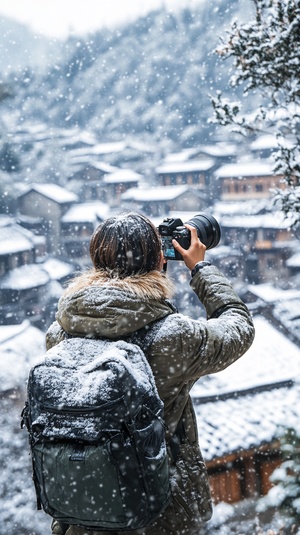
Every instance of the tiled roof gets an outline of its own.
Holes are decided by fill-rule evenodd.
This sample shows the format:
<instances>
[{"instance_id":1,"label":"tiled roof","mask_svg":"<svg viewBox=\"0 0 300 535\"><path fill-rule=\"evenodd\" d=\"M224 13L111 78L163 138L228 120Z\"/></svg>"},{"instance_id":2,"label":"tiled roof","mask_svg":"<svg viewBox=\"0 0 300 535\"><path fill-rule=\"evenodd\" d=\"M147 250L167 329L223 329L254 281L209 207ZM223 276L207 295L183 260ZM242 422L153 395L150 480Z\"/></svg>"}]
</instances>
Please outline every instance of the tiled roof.
<instances>
[{"instance_id":1,"label":"tiled roof","mask_svg":"<svg viewBox=\"0 0 300 535\"><path fill-rule=\"evenodd\" d=\"M253 344L243 357L221 372L200 379L192 389L192 394L198 426L200 446L206 461L242 450L247 450L270 442L279 437L284 425L295 427L300 420L300 387L298 383L300 375L300 349L294 344L282 333L276 329L263 317L258 316L254 318L256 334Z\"/></svg>"},{"instance_id":2,"label":"tiled roof","mask_svg":"<svg viewBox=\"0 0 300 535\"><path fill-rule=\"evenodd\" d=\"M234 452L252 449L271 442L280 436L286 423L292 427L298 425L300 413L300 388L294 385L290 387L286 386L266 391L234 397L224 400L216 400L205 403L195 400L194 404L197 420L200 448L206 461L210 461L218 457L222 457Z\"/></svg>"}]
</instances>

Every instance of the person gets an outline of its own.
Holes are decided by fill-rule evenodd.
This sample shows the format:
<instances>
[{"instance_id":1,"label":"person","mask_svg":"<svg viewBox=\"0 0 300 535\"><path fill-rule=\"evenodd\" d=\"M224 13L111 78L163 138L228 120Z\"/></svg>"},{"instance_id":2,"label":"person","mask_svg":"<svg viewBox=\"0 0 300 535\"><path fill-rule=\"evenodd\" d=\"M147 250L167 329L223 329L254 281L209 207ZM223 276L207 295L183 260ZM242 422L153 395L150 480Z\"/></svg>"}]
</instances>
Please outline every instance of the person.
<instances>
[{"instance_id":1,"label":"person","mask_svg":"<svg viewBox=\"0 0 300 535\"><path fill-rule=\"evenodd\" d=\"M206 468L199 448L196 424L190 391L195 382L205 375L221 371L242 356L251 345L254 337L253 322L246 306L234 291L230 283L217 268L205 260L205 245L199 241L196 228L186 225L191 233L191 245L186 251L173 239L173 245L181 254L187 268L192 271L191 286L206 310L207 318L192 319L175 311L171 301L174 286L167 274L163 271L164 260L160 236L152 222L142 214L131 212L107 219L95 230L90 243L90 252L93 268L77 277L67 288L59 301L56 320L49 329L46 338L47 349L60 342L67 335L105 337L111 339L121 338L148 326L152 341L146 352L147 358L153 371L159 394L164 403L167 443L171 445L171 437L178 433L176 456L170 454L172 496L167 508L151 526L131 533L150 535L191 535L199 532L200 526L212 516L212 505ZM53 520L52 533L58 535L104 535L112 532L89 531L77 526L64 526Z\"/></svg>"}]
</instances>

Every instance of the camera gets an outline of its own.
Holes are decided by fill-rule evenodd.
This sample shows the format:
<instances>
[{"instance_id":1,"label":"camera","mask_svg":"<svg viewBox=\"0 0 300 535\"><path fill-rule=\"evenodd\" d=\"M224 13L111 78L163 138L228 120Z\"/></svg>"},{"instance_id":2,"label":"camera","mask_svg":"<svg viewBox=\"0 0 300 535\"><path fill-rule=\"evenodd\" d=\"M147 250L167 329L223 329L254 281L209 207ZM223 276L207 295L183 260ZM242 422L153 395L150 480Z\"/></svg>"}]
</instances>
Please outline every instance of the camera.
<instances>
[{"instance_id":1,"label":"camera","mask_svg":"<svg viewBox=\"0 0 300 535\"><path fill-rule=\"evenodd\" d=\"M181 255L173 246L172 239L176 239L181 246L186 249L190 248L191 239L190 232L183 224L181 219L177 218L165 218L158 228L158 231L162 240L162 248L165 260L183 260ZM221 232L219 224L211 214L201 213L196 215L185 223L197 228L197 234L201 242L205 245L207 249L211 249L217 246L220 240Z\"/></svg>"}]
</instances>

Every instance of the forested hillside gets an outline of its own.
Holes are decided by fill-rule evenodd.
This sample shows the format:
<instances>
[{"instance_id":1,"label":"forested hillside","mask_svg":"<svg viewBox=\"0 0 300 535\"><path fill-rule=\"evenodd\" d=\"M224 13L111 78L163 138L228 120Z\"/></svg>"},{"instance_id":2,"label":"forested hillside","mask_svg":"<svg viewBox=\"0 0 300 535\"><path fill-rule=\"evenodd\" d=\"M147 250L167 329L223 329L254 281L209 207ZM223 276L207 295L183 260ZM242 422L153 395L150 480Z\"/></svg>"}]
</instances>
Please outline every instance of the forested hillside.
<instances>
[{"instance_id":1,"label":"forested hillside","mask_svg":"<svg viewBox=\"0 0 300 535\"><path fill-rule=\"evenodd\" d=\"M49 66L45 75L38 67L24 68L10 75L8 81L12 88L14 96L3 103L15 125L28 120L43 121L52 126L65 127L77 126L93 130L105 140L129 136L136 136L158 140L171 140L184 146L200 142L209 135L211 127L207 122L212 113L208 94L220 88L224 90L230 65L219 61L213 50L234 16L245 16L245 9L251 7L251 2L235 0L229 3L225 0L203 3L193 10L186 8L178 12L170 13L163 9L151 13L132 24L121 27L117 30L102 30L85 38L71 38L63 45L56 59L51 56L44 61Z\"/></svg>"}]
</instances>

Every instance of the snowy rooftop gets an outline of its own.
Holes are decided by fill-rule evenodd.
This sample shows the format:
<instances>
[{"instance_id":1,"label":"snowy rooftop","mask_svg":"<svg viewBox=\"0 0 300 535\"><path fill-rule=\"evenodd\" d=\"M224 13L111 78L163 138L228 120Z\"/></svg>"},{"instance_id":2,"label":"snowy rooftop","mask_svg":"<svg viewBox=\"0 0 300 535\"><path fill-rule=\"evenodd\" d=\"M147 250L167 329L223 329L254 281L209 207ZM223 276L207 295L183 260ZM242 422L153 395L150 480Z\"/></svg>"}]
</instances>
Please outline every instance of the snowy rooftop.
<instances>
[{"instance_id":1,"label":"snowy rooftop","mask_svg":"<svg viewBox=\"0 0 300 535\"><path fill-rule=\"evenodd\" d=\"M263 214L253 215L243 215L227 217L225 216L221 218L221 222L223 227L235 228L254 228L277 229L290 229L292 222L292 218L285 217L282 212L276 211L277 212Z\"/></svg>"},{"instance_id":2,"label":"snowy rooftop","mask_svg":"<svg viewBox=\"0 0 300 535\"><path fill-rule=\"evenodd\" d=\"M5 276L1 278L0 285L1 289L20 290L31 289L37 287L46 285L50 281L49 276L47 272L41 267L37 264L29 264L14 269L8 272Z\"/></svg>"},{"instance_id":3,"label":"snowy rooftop","mask_svg":"<svg viewBox=\"0 0 300 535\"><path fill-rule=\"evenodd\" d=\"M23 232L20 226L16 224L6 226L1 226L0 239L0 255L6 255L20 252L25 251L30 251L34 246L33 234L31 240L30 233L25 231Z\"/></svg>"},{"instance_id":4,"label":"snowy rooftop","mask_svg":"<svg viewBox=\"0 0 300 535\"><path fill-rule=\"evenodd\" d=\"M189 190L189 187L185 185L180 185L178 186L166 186L162 187L142 188L131 188L122 194L122 200L147 201L162 201L174 199L178 197Z\"/></svg>"},{"instance_id":5,"label":"snowy rooftop","mask_svg":"<svg viewBox=\"0 0 300 535\"><path fill-rule=\"evenodd\" d=\"M158 166L155 170L158 174L166 173L193 172L202 171L206 171L212 168L214 164L214 159L200 159L202 160L179 161L166 163Z\"/></svg>"},{"instance_id":6,"label":"snowy rooftop","mask_svg":"<svg viewBox=\"0 0 300 535\"><path fill-rule=\"evenodd\" d=\"M267 303L276 303L283 300L300 299L300 290L292 289L288 290L284 290L279 288L275 288L273 284L269 283L263 283L265 284L249 285L248 290L254 295L261 299Z\"/></svg>"},{"instance_id":7,"label":"snowy rooftop","mask_svg":"<svg viewBox=\"0 0 300 535\"><path fill-rule=\"evenodd\" d=\"M272 326L266 319L261 316L254 317L255 333L255 338L253 344L243 357L221 372L206 377L197 382L192 391L194 397L216 396L223 394L275 383L285 380L293 379L300 374L300 349L283 334Z\"/></svg>"},{"instance_id":8,"label":"snowy rooftop","mask_svg":"<svg viewBox=\"0 0 300 535\"><path fill-rule=\"evenodd\" d=\"M271 204L269 199L250 199L245 201L234 201L230 202L222 201L216 202L214 205L214 212L220 216L245 215L257 215L260 211L267 210L271 208Z\"/></svg>"},{"instance_id":9,"label":"snowy rooftop","mask_svg":"<svg viewBox=\"0 0 300 535\"><path fill-rule=\"evenodd\" d=\"M257 139L250 144L250 149L255 151L257 150L270 149L274 149L278 148L280 142L281 146L283 142L283 140L282 139L278 140L276 136L277 135L268 134L260 136ZM287 147L291 147L293 144L290 140L286 139L284 141L284 145Z\"/></svg>"},{"instance_id":10,"label":"snowy rooftop","mask_svg":"<svg viewBox=\"0 0 300 535\"><path fill-rule=\"evenodd\" d=\"M40 356L45 350L45 335L38 329L30 325L29 321L24 321L21 325L0 326L0 390L1 392L19 387L24 387L30 369Z\"/></svg>"},{"instance_id":11,"label":"snowy rooftop","mask_svg":"<svg viewBox=\"0 0 300 535\"><path fill-rule=\"evenodd\" d=\"M44 196L49 198L59 203L70 203L79 201L77 195L55 184L50 184L44 183L46 184L35 184L26 190L28 192L21 194L23 195L33 190L39 193Z\"/></svg>"},{"instance_id":12,"label":"snowy rooftop","mask_svg":"<svg viewBox=\"0 0 300 535\"><path fill-rule=\"evenodd\" d=\"M286 264L288 267L292 267L297 268L295 267L300 267L300 252L298 252L291 256L286 262Z\"/></svg>"},{"instance_id":13,"label":"snowy rooftop","mask_svg":"<svg viewBox=\"0 0 300 535\"><path fill-rule=\"evenodd\" d=\"M236 450L250 448L276 438L279 426L300 417L298 409L300 398L300 390L292 385L292 381L300 377L300 349L262 317L258 316L254 318L256 333L254 343L242 358L223 371L200 379L193 388L192 393L194 400L199 430L199 442L207 461L217 455L221 456Z\"/></svg>"},{"instance_id":14,"label":"snowy rooftop","mask_svg":"<svg viewBox=\"0 0 300 535\"><path fill-rule=\"evenodd\" d=\"M283 387L279 388L229 399L204 403L195 406L199 437L199 443L205 460L210 461L218 457L222 457L234 452L256 448L262 445L270 443L278 438L286 425L296 426L300 415L299 407L300 397L299 387Z\"/></svg>"},{"instance_id":15,"label":"snowy rooftop","mask_svg":"<svg viewBox=\"0 0 300 535\"><path fill-rule=\"evenodd\" d=\"M74 266L71 264L62 261L55 258L49 258L40 266L44 269L43 270L47 272L49 276L52 280L59 280L63 278L68 276L74 272Z\"/></svg>"},{"instance_id":16,"label":"snowy rooftop","mask_svg":"<svg viewBox=\"0 0 300 535\"><path fill-rule=\"evenodd\" d=\"M130 169L119 169L119 170L112 172L108 175L104 176L103 181L103 183L110 184L116 183L133 182L138 182L142 179L142 175Z\"/></svg>"},{"instance_id":17,"label":"snowy rooftop","mask_svg":"<svg viewBox=\"0 0 300 535\"><path fill-rule=\"evenodd\" d=\"M272 176L275 174L273 170L272 164L268 162L258 161L246 161L243 162L228 164L222 166L216 170L215 174L217 178L230 178L237 177L235 178L251 177L268 176Z\"/></svg>"},{"instance_id":18,"label":"snowy rooftop","mask_svg":"<svg viewBox=\"0 0 300 535\"><path fill-rule=\"evenodd\" d=\"M81 170L82 172L87 171L90 169L94 169L99 170L105 173L111 173L117 170L118 168L107 163L103 162L91 161L90 157L84 156L73 156L72 159L72 168L76 167L76 171L80 171Z\"/></svg>"},{"instance_id":19,"label":"snowy rooftop","mask_svg":"<svg viewBox=\"0 0 300 535\"><path fill-rule=\"evenodd\" d=\"M97 222L98 218L103 219L107 218L109 214L109 205L99 202L90 203L82 203L72 206L62 218L62 222L67 223L79 223L89 222L93 223Z\"/></svg>"}]
</instances>

